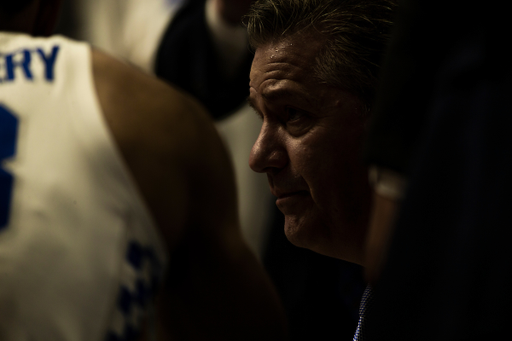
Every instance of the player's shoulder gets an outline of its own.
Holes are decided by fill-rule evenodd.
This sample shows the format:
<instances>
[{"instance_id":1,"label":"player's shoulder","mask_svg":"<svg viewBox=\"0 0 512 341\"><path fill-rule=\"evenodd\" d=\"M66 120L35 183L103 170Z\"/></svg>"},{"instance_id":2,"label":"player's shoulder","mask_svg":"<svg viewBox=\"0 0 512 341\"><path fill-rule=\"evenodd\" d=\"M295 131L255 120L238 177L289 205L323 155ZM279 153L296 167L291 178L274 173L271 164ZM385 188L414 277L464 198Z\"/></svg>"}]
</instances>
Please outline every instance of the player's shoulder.
<instances>
[{"instance_id":1,"label":"player's shoulder","mask_svg":"<svg viewBox=\"0 0 512 341\"><path fill-rule=\"evenodd\" d=\"M210 124L208 115L203 107L192 97L176 88L128 64L92 48L92 66L94 82L101 107L106 120L114 136L120 145L135 143L152 143L160 140L158 136L172 143L178 143L177 137L190 141L197 129L197 125Z\"/></svg>"},{"instance_id":2,"label":"player's shoulder","mask_svg":"<svg viewBox=\"0 0 512 341\"><path fill-rule=\"evenodd\" d=\"M102 52L92 48L92 56L93 74L95 83L100 100L107 101L109 105L126 108L130 112L134 109L142 109L146 112L160 112L168 110L177 111L176 109L187 109L196 112L205 111L193 98L176 88L142 71L131 65L121 61Z\"/></svg>"}]
</instances>

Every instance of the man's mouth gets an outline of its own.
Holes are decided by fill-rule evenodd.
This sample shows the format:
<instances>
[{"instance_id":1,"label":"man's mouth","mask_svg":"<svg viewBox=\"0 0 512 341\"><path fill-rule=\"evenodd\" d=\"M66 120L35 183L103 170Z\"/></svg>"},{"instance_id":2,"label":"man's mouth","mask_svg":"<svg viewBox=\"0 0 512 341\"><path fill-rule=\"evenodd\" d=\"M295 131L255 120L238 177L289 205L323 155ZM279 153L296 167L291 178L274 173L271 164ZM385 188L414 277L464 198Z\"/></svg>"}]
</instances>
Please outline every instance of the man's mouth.
<instances>
[{"instance_id":1,"label":"man's mouth","mask_svg":"<svg viewBox=\"0 0 512 341\"><path fill-rule=\"evenodd\" d=\"M309 192L303 190L301 191L296 191L278 192L280 191L273 192L274 196L275 196L279 199L283 199L295 196L300 196L309 195Z\"/></svg>"},{"instance_id":2,"label":"man's mouth","mask_svg":"<svg viewBox=\"0 0 512 341\"><path fill-rule=\"evenodd\" d=\"M292 214L293 212L298 213L297 210L304 209L305 199L310 198L310 195L308 191L288 191L286 192L278 192L273 194L277 197L276 204L282 213L287 214Z\"/></svg>"}]
</instances>

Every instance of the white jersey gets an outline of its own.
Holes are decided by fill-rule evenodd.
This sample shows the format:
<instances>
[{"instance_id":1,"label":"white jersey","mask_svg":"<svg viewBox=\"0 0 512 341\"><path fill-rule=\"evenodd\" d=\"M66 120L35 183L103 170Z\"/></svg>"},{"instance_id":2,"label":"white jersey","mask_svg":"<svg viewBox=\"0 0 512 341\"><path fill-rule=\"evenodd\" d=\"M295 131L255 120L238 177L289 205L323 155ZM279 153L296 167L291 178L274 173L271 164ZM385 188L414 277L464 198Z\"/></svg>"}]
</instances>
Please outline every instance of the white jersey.
<instances>
[{"instance_id":1,"label":"white jersey","mask_svg":"<svg viewBox=\"0 0 512 341\"><path fill-rule=\"evenodd\" d=\"M106 126L93 84L90 47L86 44L74 42L62 37L40 38L0 32L0 341L85 341L130 340L137 332L141 315L162 273L166 255L153 222Z\"/></svg>"},{"instance_id":2,"label":"white jersey","mask_svg":"<svg viewBox=\"0 0 512 341\"><path fill-rule=\"evenodd\" d=\"M153 72L158 47L166 29L185 0L75 0L74 4L81 15L81 25L78 33L79 39L88 41L110 54L122 59L127 60L147 72Z\"/></svg>"}]
</instances>

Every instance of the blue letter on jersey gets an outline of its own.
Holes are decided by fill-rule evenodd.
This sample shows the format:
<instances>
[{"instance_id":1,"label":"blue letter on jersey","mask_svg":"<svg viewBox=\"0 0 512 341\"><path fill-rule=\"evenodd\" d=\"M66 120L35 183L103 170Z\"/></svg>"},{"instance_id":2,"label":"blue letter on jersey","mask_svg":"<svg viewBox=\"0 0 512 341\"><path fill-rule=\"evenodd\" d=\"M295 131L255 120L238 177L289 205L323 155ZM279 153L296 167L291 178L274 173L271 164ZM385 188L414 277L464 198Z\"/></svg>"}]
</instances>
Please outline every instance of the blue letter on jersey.
<instances>
[{"instance_id":1,"label":"blue letter on jersey","mask_svg":"<svg viewBox=\"0 0 512 341\"><path fill-rule=\"evenodd\" d=\"M0 163L4 159L14 156L16 143L18 122L17 118L8 111L5 107L0 104ZM8 222L13 181L13 176L4 170L0 168L0 231L6 227Z\"/></svg>"},{"instance_id":2,"label":"blue letter on jersey","mask_svg":"<svg viewBox=\"0 0 512 341\"><path fill-rule=\"evenodd\" d=\"M46 69L45 76L48 81L52 81L54 78L54 67L58 51L59 51L59 46L54 46L52 49L51 55L45 55L44 51L41 49L37 49L37 51L45 64Z\"/></svg>"},{"instance_id":3,"label":"blue letter on jersey","mask_svg":"<svg viewBox=\"0 0 512 341\"><path fill-rule=\"evenodd\" d=\"M15 54L10 54L5 57L5 64L7 75L7 80L12 81L15 79L15 67L21 67L24 72L26 78L31 80L34 78L30 69L31 61L31 52L28 50L23 50L23 61L20 63L13 60Z\"/></svg>"},{"instance_id":4,"label":"blue letter on jersey","mask_svg":"<svg viewBox=\"0 0 512 341\"><path fill-rule=\"evenodd\" d=\"M5 70L5 76L0 78L0 84L4 81L13 82L15 81L17 77L24 76L26 80L33 81L34 79L34 75L32 63L41 61L44 66L44 78L50 82L54 80L55 74L55 66L60 46L55 45L47 55L42 48L32 49L26 49L18 50L15 52L4 55L0 54L0 57L4 63L0 64ZM40 75L35 76L39 77Z\"/></svg>"}]
</instances>

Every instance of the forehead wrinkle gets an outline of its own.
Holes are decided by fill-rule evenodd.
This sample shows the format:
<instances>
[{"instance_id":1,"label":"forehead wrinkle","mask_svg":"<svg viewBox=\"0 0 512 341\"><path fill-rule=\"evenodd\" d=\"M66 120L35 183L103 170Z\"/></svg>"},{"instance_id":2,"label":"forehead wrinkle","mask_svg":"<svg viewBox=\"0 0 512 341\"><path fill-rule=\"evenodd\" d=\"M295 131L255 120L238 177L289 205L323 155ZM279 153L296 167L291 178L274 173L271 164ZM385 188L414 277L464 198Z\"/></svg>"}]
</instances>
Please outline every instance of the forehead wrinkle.
<instances>
[{"instance_id":1,"label":"forehead wrinkle","mask_svg":"<svg viewBox=\"0 0 512 341\"><path fill-rule=\"evenodd\" d=\"M261 79L261 84L268 80L274 79L275 80L289 79L293 75L295 71L299 71L295 73L299 74L300 72L300 67L296 66L289 62L271 62L266 64L263 69L259 72Z\"/></svg>"},{"instance_id":2,"label":"forehead wrinkle","mask_svg":"<svg viewBox=\"0 0 512 341\"><path fill-rule=\"evenodd\" d=\"M270 76L267 75L275 72L277 77L275 78L294 77L300 77L303 73L311 71L311 65L304 60L303 50L295 47L291 48L293 44L289 43L285 40L278 43L271 43L261 46L256 49L255 57L250 75L250 83L257 82L258 78L262 79L258 82L261 83ZM255 69L255 65L259 66Z\"/></svg>"},{"instance_id":3,"label":"forehead wrinkle","mask_svg":"<svg viewBox=\"0 0 512 341\"><path fill-rule=\"evenodd\" d=\"M281 68L283 69L278 68L275 64L281 65L281 63L273 63L271 64L267 64L261 69L252 69L250 75L250 79L249 84L250 88L254 88L255 89L261 87L265 82L272 81L278 81L286 78L286 76L289 72L285 71L286 67ZM289 64L284 63L285 65Z\"/></svg>"},{"instance_id":4,"label":"forehead wrinkle","mask_svg":"<svg viewBox=\"0 0 512 341\"><path fill-rule=\"evenodd\" d=\"M265 74L274 71L278 71L286 74L290 74L294 71L306 70L309 65L299 65L305 62L299 57L295 57L295 55L286 55L284 54L271 61L266 63L266 69Z\"/></svg>"},{"instance_id":5,"label":"forehead wrinkle","mask_svg":"<svg viewBox=\"0 0 512 341\"><path fill-rule=\"evenodd\" d=\"M261 80L259 87L261 90L261 96L267 99L275 98L277 95L284 96L295 96L296 92L300 92L300 85L303 77L302 74L304 70L297 66L287 63L274 63L268 66L267 70L262 72Z\"/></svg>"}]
</instances>

